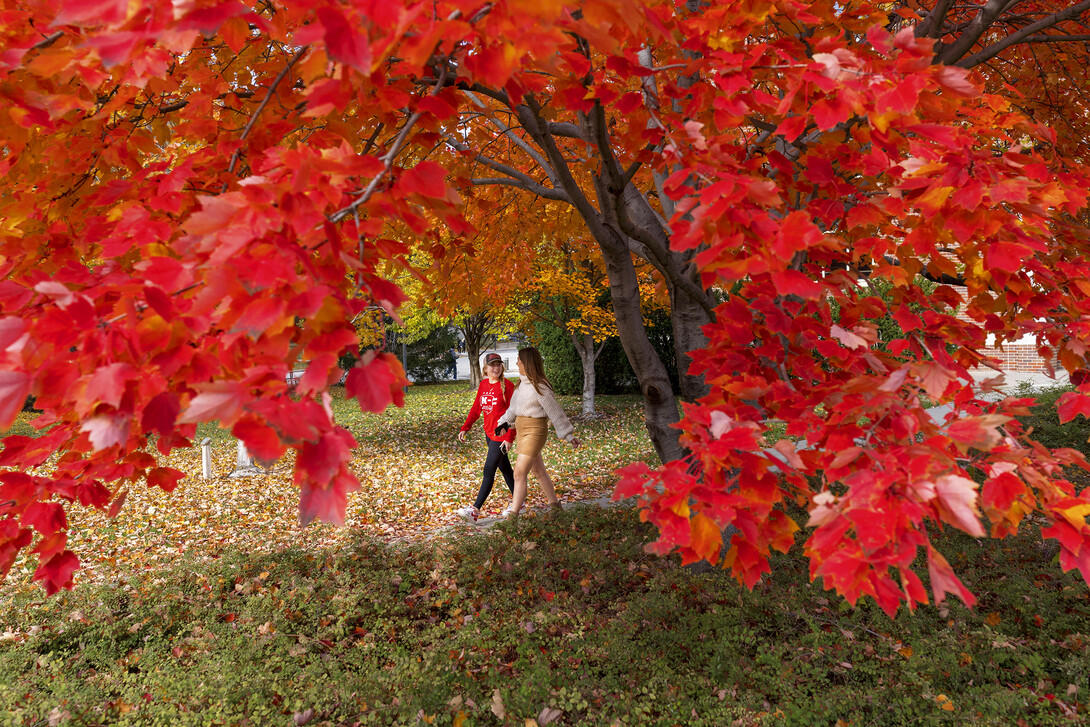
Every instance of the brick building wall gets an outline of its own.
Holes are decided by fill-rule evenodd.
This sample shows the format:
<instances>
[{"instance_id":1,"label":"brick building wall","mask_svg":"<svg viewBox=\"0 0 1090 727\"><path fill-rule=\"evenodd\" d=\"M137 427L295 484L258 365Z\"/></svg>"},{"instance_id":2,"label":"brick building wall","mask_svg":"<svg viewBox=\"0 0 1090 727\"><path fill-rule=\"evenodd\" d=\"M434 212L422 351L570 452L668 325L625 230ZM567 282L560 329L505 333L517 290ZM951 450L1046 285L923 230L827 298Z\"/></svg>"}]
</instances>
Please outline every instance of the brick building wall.
<instances>
[{"instance_id":1,"label":"brick building wall","mask_svg":"<svg viewBox=\"0 0 1090 727\"><path fill-rule=\"evenodd\" d=\"M1018 341L1007 343L1000 347L990 347L984 350L985 354L999 361L1001 367L1004 371L1033 373L1046 373L1046 361L1039 355L1037 345L1033 338L1028 336ZM956 318L976 325L980 324L967 316L963 307L957 314ZM965 289L958 286L950 286L957 290L965 299ZM1052 360L1053 367L1059 367L1058 360L1055 356Z\"/></svg>"},{"instance_id":2,"label":"brick building wall","mask_svg":"<svg viewBox=\"0 0 1090 727\"><path fill-rule=\"evenodd\" d=\"M1036 343L1012 343L999 348L991 348L986 350L987 355L999 360L1001 368L1005 371L1035 373L1046 373L1045 361L1038 353ZM1059 365L1058 360L1054 358L1052 362L1054 369Z\"/></svg>"}]
</instances>

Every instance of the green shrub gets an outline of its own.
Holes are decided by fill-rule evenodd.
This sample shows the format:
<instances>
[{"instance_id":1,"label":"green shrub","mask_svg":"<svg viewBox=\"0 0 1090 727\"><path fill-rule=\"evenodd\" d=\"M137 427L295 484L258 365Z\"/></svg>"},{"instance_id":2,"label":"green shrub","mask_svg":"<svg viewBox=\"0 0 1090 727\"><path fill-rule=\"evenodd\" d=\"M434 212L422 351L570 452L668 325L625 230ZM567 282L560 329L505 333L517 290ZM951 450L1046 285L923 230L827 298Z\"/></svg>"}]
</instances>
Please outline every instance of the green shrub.
<instances>
[{"instance_id":1,"label":"green shrub","mask_svg":"<svg viewBox=\"0 0 1090 727\"><path fill-rule=\"evenodd\" d=\"M530 336L531 344L540 350L544 362L546 374L553 386L556 393L564 395L578 395L582 393L583 383L582 366L577 352L567 331L551 323L535 320Z\"/></svg>"},{"instance_id":2,"label":"green shrub","mask_svg":"<svg viewBox=\"0 0 1090 727\"><path fill-rule=\"evenodd\" d=\"M886 350L889 343L893 341L902 339L906 336L900 325L888 311L880 318L870 319L876 326L878 335L878 349ZM879 277L870 277L867 281L866 294L878 297L891 309L894 304L894 286L889 280ZM914 286L918 287L925 295L931 295L939 285L926 279L921 276L917 276L914 281ZM833 322L840 322L840 304L833 299L830 303ZM919 314L923 311L924 307L916 303L911 303L907 306L912 313Z\"/></svg>"},{"instance_id":3,"label":"green shrub","mask_svg":"<svg viewBox=\"0 0 1090 727\"><path fill-rule=\"evenodd\" d=\"M569 333L551 322L535 321L531 335L531 343L541 351L548 375L558 393L569 395L582 394L583 378L582 365ZM596 393L606 395L631 394L640 392L638 380L629 362L619 338L613 337L607 340L595 363ZM674 391L679 391L678 367L673 345L671 322L667 311L657 309L646 316L651 324L647 330L650 341L665 366Z\"/></svg>"},{"instance_id":4,"label":"green shrub","mask_svg":"<svg viewBox=\"0 0 1090 727\"><path fill-rule=\"evenodd\" d=\"M1036 404L1029 415L1018 419L1025 430L1032 428L1031 437L1046 447L1053 449L1062 447L1075 449L1090 457L1090 444L1086 441L1090 432L1086 418L1080 415L1066 424L1061 424L1056 408L1057 401L1062 394L1075 390L1073 386L1055 386L1036 391L1027 385L1020 388L1019 395L1036 397Z\"/></svg>"},{"instance_id":5,"label":"green shrub","mask_svg":"<svg viewBox=\"0 0 1090 727\"><path fill-rule=\"evenodd\" d=\"M449 351L457 346L457 337L451 329L443 327L430 332L426 337L407 346L407 373L415 383L429 383L448 378L447 373L450 364ZM400 356L400 349L395 354Z\"/></svg>"}]
</instances>

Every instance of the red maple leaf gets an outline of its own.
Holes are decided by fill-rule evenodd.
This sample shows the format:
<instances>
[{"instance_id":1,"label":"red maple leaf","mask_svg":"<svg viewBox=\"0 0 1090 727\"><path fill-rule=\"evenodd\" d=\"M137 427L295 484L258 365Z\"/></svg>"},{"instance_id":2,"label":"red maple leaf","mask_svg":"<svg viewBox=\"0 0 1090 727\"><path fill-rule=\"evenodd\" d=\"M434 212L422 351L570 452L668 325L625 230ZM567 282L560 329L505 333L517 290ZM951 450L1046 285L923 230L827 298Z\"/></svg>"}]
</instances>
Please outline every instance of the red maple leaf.
<instances>
[{"instance_id":1,"label":"red maple leaf","mask_svg":"<svg viewBox=\"0 0 1090 727\"><path fill-rule=\"evenodd\" d=\"M325 31L324 37L329 57L335 61L346 64L365 74L371 74L372 56L367 34L356 31L357 23L351 22L339 11L327 4L317 8L316 14Z\"/></svg>"},{"instance_id":2,"label":"red maple leaf","mask_svg":"<svg viewBox=\"0 0 1090 727\"><path fill-rule=\"evenodd\" d=\"M1058 417L1061 424L1072 421L1075 417L1081 415L1090 419L1090 395L1078 391L1064 392L1057 400L1056 405Z\"/></svg>"},{"instance_id":3,"label":"red maple leaf","mask_svg":"<svg viewBox=\"0 0 1090 727\"><path fill-rule=\"evenodd\" d=\"M53 25L85 25L90 26L118 24L125 19L129 5L127 0L75 0L71 2L67 1L61 5L61 10L53 21Z\"/></svg>"},{"instance_id":4,"label":"red maple leaf","mask_svg":"<svg viewBox=\"0 0 1090 727\"><path fill-rule=\"evenodd\" d=\"M71 589L73 584L72 579L73 574L79 567L80 562L77 556L69 550L65 550L52 556L40 564L33 575L33 579L44 581L46 593L51 596L62 588Z\"/></svg>"},{"instance_id":5,"label":"red maple leaf","mask_svg":"<svg viewBox=\"0 0 1090 727\"><path fill-rule=\"evenodd\" d=\"M200 387L201 393L192 398L177 420L178 423L192 423L218 420L222 426L230 426L242 410L247 393L240 381L220 381Z\"/></svg>"},{"instance_id":6,"label":"red maple leaf","mask_svg":"<svg viewBox=\"0 0 1090 727\"><path fill-rule=\"evenodd\" d=\"M928 563L928 570L930 577L935 604L940 605L945 599L946 594L951 593L956 595L970 608L975 604L976 598L964 585L960 579L955 575L947 560L937 551L928 545L927 551Z\"/></svg>"},{"instance_id":7,"label":"red maple leaf","mask_svg":"<svg viewBox=\"0 0 1090 727\"><path fill-rule=\"evenodd\" d=\"M350 471L344 470L326 482L317 482L307 478L300 485L300 500L299 511L301 524L305 526L316 519L336 525L343 525L348 494L359 489L358 479Z\"/></svg>"},{"instance_id":8,"label":"red maple leaf","mask_svg":"<svg viewBox=\"0 0 1090 727\"><path fill-rule=\"evenodd\" d=\"M424 161L417 164L403 173L399 181L399 188L407 194L416 194L425 197L443 199L446 195L446 189L444 182L446 171L437 163Z\"/></svg>"},{"instance_id":9,"label":"red maple leaf","mask_svg":"<svg viewBox=\"0 0 1090 727\"><path fill-rule=\"evenodd\" d=\"M43 535L49 535L66 529L67 521L63 507L59 503L45 502L31 502L24 511L20 524L24 527L32 527Z\"/></svg>"},{"instance_id":10,"label":"red maple leaf","mask_svg":"<svg viewBox=\"0 0 1090 727\"><path fill-rule=\"evenodd\" d=\"M149 470L146 476L146 482L149 487L156 487L166 492L170 492L174 490L178 482L185 477L185 473L176 469L167 467L156 467Z\"/></svg>"},{"instance_id":11,"label":"red maple leaf","mask_svg":"<svg viewBox=\"0 0 1090 727\"><path fill-rule=\"evenodd\" d=\"M130 419L124 416L100 415L85 420L80 427L80 431L87 433L92 448L96 451L104 450L110 447L122 444L128 439Z\"/></svg>"},{"instance_id":12,"label":"red maple leaf","mask_svg":"<svg viewBox=\"0 0 1090 727\"><path fill-rule=\"evenodd\" d=\"M268 467L284 454L285 449L276 431L256 416L247 414L242 416L235 424L231 432L246 445L248 451L264 466Z\"/></svg>"},{"instance_id":13,"label":"red maple leaf","mask_svg":"<svg viewBox=\"0 0 1090 727\"><path fill-rule=\"evenodd\" d=\"M141 425L144 430L156 432L165 437L171 434L180 411L180 406L176 396L170 392L161 392L151 399L144 407L141 420Z\"/></svg>"},{"instance_id":14,"label":"red maple leaf","mask_svg":"<svg viewBox=\"0 0 1090 727\"><path fill-rule=\"evenodd\" d=\"M97 369L90 377L87 383L81 407L77 411L84 413L90 413L96 403L104 403L116 409L120 404L125 391L126 382L135 375L135 369L128 363L112 363Z\"/></svg>"},{"instance_id":15,"label":"red maple leaf","mask_svg":"<svg viewBox=\"0 0 1090 727\"><path fill-rule=\"evenodd\" d=\"M409 382L405 377L399 361L389 353L369 353L348 372L345 384L347 396L358 399L361 410L378 413L383 411L392 403L402 407L404 400L404 388Z\"/></svg>"},{"instance_id":16,"label":"red maple leaf","mask_svg":"<svg viewBox=\"0 0 1090 727\"><path fill-rule=\"evenodd\" d=\"M33 384L33 379L28 375L20 371L7 370L0 372L0 429L5 429L11 425L23 406Z\"/></svg>"}]
</instances>

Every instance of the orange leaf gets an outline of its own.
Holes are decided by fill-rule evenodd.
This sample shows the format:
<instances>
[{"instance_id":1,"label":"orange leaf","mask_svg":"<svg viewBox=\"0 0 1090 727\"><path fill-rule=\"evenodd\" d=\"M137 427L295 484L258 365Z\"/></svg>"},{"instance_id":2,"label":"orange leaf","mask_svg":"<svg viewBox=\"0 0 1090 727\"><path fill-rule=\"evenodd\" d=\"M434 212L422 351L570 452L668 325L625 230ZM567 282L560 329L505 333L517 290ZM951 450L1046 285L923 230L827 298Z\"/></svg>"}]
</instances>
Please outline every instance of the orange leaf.
<instances>
[{"instance_id":1,"label":"orange leaf","mask_svg":"<svg viewBox=\"0 0 1090 727\"><path fill-rule=\"evenodd\" d=\"M710 562L715 562L718 558L723 544L721 530L714 520L702 513L697 512L690 520L690 546L696 555Z\"/></svg>"}]
</instances>

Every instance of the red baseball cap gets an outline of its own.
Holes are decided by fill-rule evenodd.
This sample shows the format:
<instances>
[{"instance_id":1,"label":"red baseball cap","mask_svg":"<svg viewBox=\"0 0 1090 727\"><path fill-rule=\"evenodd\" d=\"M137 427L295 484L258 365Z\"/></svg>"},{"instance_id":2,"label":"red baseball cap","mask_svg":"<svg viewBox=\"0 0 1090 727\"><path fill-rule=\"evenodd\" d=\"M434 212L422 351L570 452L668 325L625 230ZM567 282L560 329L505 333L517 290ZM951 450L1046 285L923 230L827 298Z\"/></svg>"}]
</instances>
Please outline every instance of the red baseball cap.
<instances>
[{"instance_id":1,"label":"red baseball cap","mask_svg":"<svg viewBox=\"0 0 1090 727\"><path fill-rule=\"evenodd\" d=\"M501 356L497 353L493 352L489 353L485 356L484 365L490 365L494 363L498 363L502 364L503 362Z\"/></svg>"}]
</instances>

